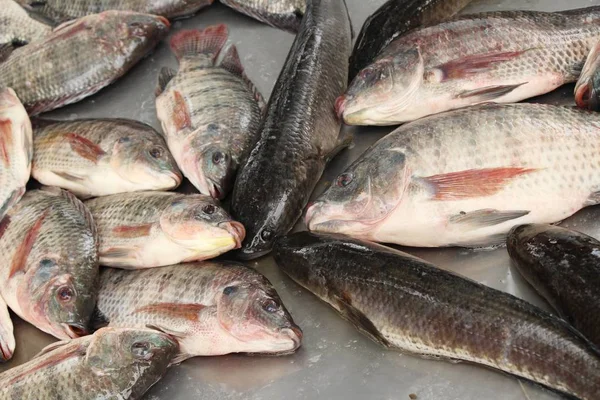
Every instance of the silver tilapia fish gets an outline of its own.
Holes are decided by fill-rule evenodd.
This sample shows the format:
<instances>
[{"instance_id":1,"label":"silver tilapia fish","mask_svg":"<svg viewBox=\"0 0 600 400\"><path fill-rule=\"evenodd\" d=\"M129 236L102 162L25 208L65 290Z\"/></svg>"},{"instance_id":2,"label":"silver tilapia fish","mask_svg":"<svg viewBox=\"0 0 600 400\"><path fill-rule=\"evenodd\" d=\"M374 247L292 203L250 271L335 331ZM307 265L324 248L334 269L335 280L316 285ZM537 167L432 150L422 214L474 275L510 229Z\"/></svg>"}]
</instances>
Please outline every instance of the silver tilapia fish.
<instances>
[{"instance_id":1,"label":"silver tilapia fish","mask_svg":"<svg viewBox=\"0 0 600 400\"><path fill-rule=\"evenodd\" d=\"M575 88L575 99L578 106L582 108L596 111L600 111L600 40L593 47L588 56L580 77Z\"/></svg>"},{"instance_id":2,"label":"silver tilapia fish","mask_svg":"<svg viewBox=\"0 0 600 400\"><path fill-rule=\"evenodd\" d=\"M190 194L151 192L125 193L93 199L85 203L92 214L98 230L99 240L99 261L101 265L132 269L157 267L182 262L209 259L241 246L245 233L243 225L231 218L212 197L196 194Z\"/></svg>"},{"instance_id":3,"label":"silver tilapia fish","mask_svg":"<svg viewBox=\"0 0 600 400\"><path fill-rule=\"evenodd\" d=\"M76 102L96 92L115 81L152 50L168 31L169 23L164 17L121 11L106 11L63 24L54 30L50 36L14 51L7 61L0 65L0 87L12 87L29 112L33 115Z\"/></svg>"},{"instance_id":4,"label":"silver tilapia fish","mask_svg":"<svg viewBox=\"0 0 600 400\"><path fill-rule=\"evenodd\" d=\"M87 119L68 121L39 120L34 120L34 157L32 171L32 176L44 185L61 187L69 190L79 197L84 198L108 195L117 193L150 190L167 190L176 188L182 180L181 174L162 137L150 126L136 121L121 119Z\"/></svg>"},{"instance_id":5,"label":"silver tilapia fish","mask_svg":"<svg viewBox=\"0 0 600 400\"><path fill-rule=\"evenodd\" d=\"M184 174L201 193L220 199L226 196L232 187L239 166L243 164L258 139L260 120L265 101L245 74L235 46L231 44L219 63L217 59L228 37L227 26L217 25L201 30L181 30L170 39L171 48L179 61L178 73L167 67L161 70L157 92L156 106L158 118L161 122L168 145Z\"/></svg>"},{"instance_id":6,"label":"silver tilapia fish","mask_svg":"<svg viewBox=\"0 0 600 400\"><path fill-rule=\"evenodd\" d=\"M348 125L394 125L449 110L486 102L511 103L549 92L566 83L575 82L591 49L600 38L600 6L554 13L527 11L513 11L493 12L464 16L433 26L418 29L393 41L372 64L361 71L353 81L345 95L339 98L336 105L337 111Z\"/></svg>"},{"instance_id":7,"label":"silver tilapia fish","mask_svg":"<svg viewBox=\"0 0 600 400\"><path fill-rule=\"evenodd\" d=\"M13 325L8 309L7 305L4 301L0 295L0 363L8 360L12 358L16 343L13 331Z\"/></svg>"},{"instance_id":8,"label":"silver tilapia fish","mask_svg":"<svg viewBox=\"0 0 600 400\"><path fill-rule=\"evenodd\" d=\"M553 223L565 219L582 208L600 203L600 114L571 108L536 104L482 105L433 116L402 126L376 143L335 180L329 189L306 211L306 225L313 231L344 233L362 239L413 246L433 247L458 245L479 247L504 243L509 230L516 225L531 223Z\"/></svg>"},{"instance_id":9,"label":"silver tilapia fish","mask_svg":"<svg viewBox=\"0 0 600 400\"><path fill-rule=\"evenodd\" d=\"M105 328L90 336L51 344L32 360L0 374L0 400L99 400L103 399L126 400L137 400L165 374L172 358L178 353L178 344L166 334L148 329L123 329Z\"/></svg>"},{"instance_id":10,"label":"silver tilapia fish","mask_svg":"<svg viewBox=\"0 0 600 400\"><path fill-rule=\"evenodd\" d=\"M25 109L11 88L0 89L0 221L9 209L16 204L25 192L25 187L30 177L32 158L32 129L30 120Z\"/></svg>"},{"instance_id":11,"label":"silver tilapia fish","mask_svg":"<svg viewBox=\"0 0 600 400\"><path fill-rule=\"evenodd\" d=\"M0 224L0 293L12 311L39 329L62 339L73 338L86 333L90 317L93 311L96 298L98 275L97 233L92 217L86 207L71 193L55 188L28 191L17 205L11 209Z\"/></svg>"},{"instance_id":12,"label":"silver tilapia fish","mask_svg":"<svg viewBox=\"0 0 600 400\"><path fill-rule=\"evenodd\" d=\"M0 0L0 25L2 28L0 32L0 60L8 56L13 49L27 44L40 39L50 34L52 28L50 26L31 18L25 10L14 0Z\"/></svg>"},{"instance_id":13,"label":"silver tilapia fish","mask_svg":"<svg viewBox=\"0 0 600 400\"><path fill-rule=\"evenodd\" d=\"M294 322L269 281L258 272L241 264L229 262L220 263L205 262L169 266L147 270L129 271L107 268L102 270L100 289L94 323L111 327L144 327L149 326L167 333L178 340L181 352L172 362L177 363L194 356L209 356L233 353L257 353L286 354L294 352L301 344L302 332Z\"/></svg>"},{"instance_id":14,"label":"silver tilapia fish","mask_svg":"<svg viewBox=\"0 0 600 400\"><path fill-rule=\"evenodd\" d=\"M306 0L221 0L220 2L240 12L268 25L295 33L299 28L304 14L306 10Z\"/></svg>"}]
</instances>

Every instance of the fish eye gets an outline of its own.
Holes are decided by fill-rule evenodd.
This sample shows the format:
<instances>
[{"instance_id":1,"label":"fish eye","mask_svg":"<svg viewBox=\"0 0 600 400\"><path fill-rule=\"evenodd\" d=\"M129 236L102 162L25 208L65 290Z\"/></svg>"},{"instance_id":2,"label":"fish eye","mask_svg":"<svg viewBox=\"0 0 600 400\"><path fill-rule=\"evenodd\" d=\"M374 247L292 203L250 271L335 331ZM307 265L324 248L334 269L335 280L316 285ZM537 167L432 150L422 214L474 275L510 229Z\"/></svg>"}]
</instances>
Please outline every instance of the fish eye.
<instances>
[{"instance_id":1,"label":"fish eye","mask_svg":"<svg viewBox=\"0 0 600 400\"><path fill-rule=\"evenodd\" d=\"M55 264L53 260L45 258L39 262L40 269L41 268L47 268L52 266Z\"/></svg>"},{"instance_id":2,"label":"fish eye","mask_svg":"<svg viewBox=\"0 0 600 400\"><path fill-rule=\"evenodd\" d=\"M260 234L262 240L266 242L270 240L272 236L272 232L270 230L264 229Z\"/></svg>"},{"instance_id":3,"label":"fish eye","mask_svg":"<svg viewBox=\"0 0 600 400\"><path fill-rule=\"evenodd\" d=\"M218 151L217 151L213 153L212 158L213 163L218 165L218 164L222 163L225 158L225 156L222 152Z\"/></svg>"},{"instance_id":4,"label":"fish eye","mask_svg":"<svg viewBox=\"0 0 600 400\"><path fill-rule=\"evenodd\" d=\"M336 181L336 185L339 187L345 187L347 186L353 181L354 177L352 173L344 173L340 175L339 175Z\"/></svg>"},{"instance_id":5,"label":"fish eye","mask_svg":"<svg viewBox=\"0 0 600 400\"><path fill-rule=\"evenodd\" d=\"M68 302L72 300L75 296L73 289L68 286L61 286L57 291L57 295L58 299L62 302Z\"/></svg>"},{"instance_id":6,"label":"fish eye","mask_svg":"<svg viewBox=\"0 0 600 400\"><path fill-rule=\"evenodd\" d=\"M131 351L134 356L134 357L146 360L150 359L152 355L151 352L151 344L148 342L134 342L131 347Z\"/></svg>"},{"instance_id":7,"label":"fish eye","mask_svg":"<svg viewBox=\"0 0 600 400\"><path fill-rule=\"evenodd\" d=\"M162 157L164 153L164 150L160 147L153 147L153 148L149 150L149 154L154 158L157 159Z\"/></svg>"},{"instance_id":8,"label":"fish eye","mask_svg":"<svg viewBox=\"0 0 600 400\"><path fill-rule=\"evenodd\" d=\"M214 123L210 123L207 127L207 130L212 131L217 131L218 129L218 125Z\"/></svg>"},{"instance_id":9,"label":"fish eye","mask_svg":"<svg viewBox=\"0 0 600 400\"><path fill-rule=\"evenodd\" d=\"M214 205L210 204L207 205L206 205L202 208L202 212L207 215L211 215L215 213L216 209L216 208Z\"/></svg>"},{"instance_id":10,"label":"fish eye","mask_svg":"<svg viewBox=\"0 0 600 400\"><path fill-rule=\"evenodd\" d=\"M237 291L237 287L233 286L227 286L229 287L225 287L223 291L223 294L228 296L236 292Z\"/></svg>"},{"instance_id":11,"label":"fish eye","mask_svg":"<svg viewBox=\"0 0 600 400\"><path fill-rule=\"evenodd\" d=\"M262 307L266 312L271 313L275 313L278 309L279 308L277 303L274 300L270 299L269 299L264 302L263 301Z\"/></svg>"},{"instance_id":12,"label":"fish eye","mask_svg":"<svg viewBox=\"0 0 600 400\"><path fill-rule=\"evenodd\" d=\"M130 138L126 136L119 138L118 143L126 143L130 142Z\"/></svg>"}]
</instances>

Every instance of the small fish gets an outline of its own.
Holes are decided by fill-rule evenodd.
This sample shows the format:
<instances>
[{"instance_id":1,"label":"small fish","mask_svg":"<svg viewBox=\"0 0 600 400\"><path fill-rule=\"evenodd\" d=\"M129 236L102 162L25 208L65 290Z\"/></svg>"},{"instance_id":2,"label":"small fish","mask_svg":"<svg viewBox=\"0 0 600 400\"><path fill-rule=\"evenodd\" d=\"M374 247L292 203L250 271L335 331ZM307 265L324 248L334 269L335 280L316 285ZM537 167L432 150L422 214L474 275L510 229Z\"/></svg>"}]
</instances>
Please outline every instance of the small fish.
<instances>
[{"instance_id":1,"label":"small fish","mask_svg":"<svg viewBox=\"0 0 600 400\"><path fill-rule=\"evenodd\" d=\"M123 329L105 328L90 336L51 344L32 360L0 374L0 400L97 400L104 399L127 400L139 400L149 388L157 382L166 372L171 360L178 353L178 345L173 339L163 333L147 329Z\"/></svg>"},{"instance_id":2,"label":"small fish","mask_svg":"<svg viewBox=\"0 0 600 400\"><path fill-rule=\"evenodd\" d=\"M259 21L277 28L295 33L298 32L302 19L306 11L306 0L221 0L220 2L232 8Z\"/></svg>"},{"instance_id":3,"label":"small fish","mask_svg":"<svg viewBox=\"0 0 600 400\"><path fill-rule=\"evenodd\" d=\"M52 29L50 26L31 18L25 10L14 0L0 0L0 25L2 29L0 32L0 60L7 57L13 49L41 39L50 34Z\"/></svg>"},{"instance_id":4,"label":"small fish","mask_svg":"<svg viewBox=\"0 0 600 400\"><path fill-rule=\"evenodd\" d=\"M212 197L201 195L187 195L178 193L140 192L138 193L125 193L93 199L85 203L93 216L99 235L99 260L101 265L132 269L157 267L181 262L201 260L215 257L230 250L239 248L245 236L245 230L242 224L233 220Z\"/></svg>"},{"instance_id":5,"label":"small fish","mask_svg":"<svg viewBox=\"0 0 600 400\"><path fill-rule=\"evenodd\" d=\"M51 35L14 51L8 59L0 65L0 87L12 87L30 114L34 115L76 102L97 92L123 75L140 60L151 51L168 32L169 22L163 17L123 11L106 11L63 24L53 30Z\"/></svg>"},{"instance_id":6,"label":"small fish","mask_svg":"<svg viewBox=\"0 0 600 400\"><path fill-rule=\"evenodd\" d=\"M182 177L170 153L164 140L152 127L136 121L121 119L85 119L68 121L34 120L34 156L32 176L44 185L61 187L69 190L81 198L103 196L117 193L150 190L167 190L176 188L181 183Z\"/></svg>"},{"instance_id":7,"label":"small fish","mask_svg":"<svg viewBox=\"0 0 600 400\"><path fill-rule=\"evenodd\" d=\"M88 323L94 308L96 298L98 277L97 232L91 214L83 204L69 192L54 188L28 191L17 205L11 209L0 224L0 294L13 312L39 329L62 339L74 338L87 333Z\"/></svg>"},{"instance_id":8,"label":"small fish","mask_svg":"<svg viewBox=\"0 0 600 400\"><path fill-rule=\"evenodd\" d=\"M577 105L581 108L600 112L600 41L594 45L588 56L580 77L575 88L575 98Z\"/></svg>"},{"instance_id":9,"label":"small fish","mask_svg":"<svg viewBox=\"0 0 600 400\"><path fill-rule=\"evenodd\" d=\"M163 68L160 73L156 104L158 118L161 122L168 144L183 173L201 193L221 200L230 192L239 166L245 162L252 148L258 139L260 121L264 104L262 97L244 73L236 47L231 44L220 62L216 61L228 36L227 27L222 25L208 27L204 30L182 30L171 38L171 48L179 60L180 66L177 73L168 68Z\"/></svg>"},{"instance_id":10,"label":"small fish","mask_svg":"<svg viewBox=\"0 0 600 400\"><path fill-rule=\"evenodd\" d=\"M11 318L8 309L7 305L4 301L0 295L0 363L7 361L11 359L13 355L16 343L13 331L13 326Z\"/></svg>"},{"instance_id":11,"label":"small fish","mask_svg":"<svg viewBox=\"0 0 600 400\"><path fill-rule=\"evenodd\" d=\"M258 272L241 264L229 262L220 263L204 262L169 266L147 270L129 271L107 268L102 271L95 323L112 327L144 327L149 326L167 333L179 341L180 353L172 362L177 363L194 356L210 356L234 353L254 353L287 354L294 352L301 345L302 331L294 322L269 281Z\"/></svg>"}]
</instances>

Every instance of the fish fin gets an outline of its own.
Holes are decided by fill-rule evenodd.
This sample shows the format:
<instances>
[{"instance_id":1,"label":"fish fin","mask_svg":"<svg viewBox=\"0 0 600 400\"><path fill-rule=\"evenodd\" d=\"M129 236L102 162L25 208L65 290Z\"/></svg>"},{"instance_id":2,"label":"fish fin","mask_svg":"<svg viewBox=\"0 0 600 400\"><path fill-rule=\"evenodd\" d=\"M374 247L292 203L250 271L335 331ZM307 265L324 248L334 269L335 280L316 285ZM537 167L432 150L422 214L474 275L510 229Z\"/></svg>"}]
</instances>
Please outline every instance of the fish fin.
<instances>
[{"instance_id":1,"label":"fish fin","mask_svg":"<svg viewBox=\"0 0 600 400\"><path fill-rule=\"evenodd\" d=\"M476 249L481 249L492 250L498 248L506 244L507 233L498 233L496 234L492 234L474 241L470 241L466 243L453 243L449 244L449 247L460 247Z\"/></svg>"},{"instance_id":2,"label":"fish fin","mask_svg":"<svg viewBox=\"0 0 600 400\"><path fill-rule=\"evenodd\" d=\"M63 340L52 343L48 345L38 352L34 357L35 358L39 357L66 345L70 343L70 339L66 339L68 340Z\"/></svg>"},{"instance_id":3,"label":"fish fin","mask_svg":"<svg viewBox=\"0 0 600 400\"><path fill-rule=\"evenodd\" d=\"M152 228L153 224L145 224L134 226L130 226L124 225L118 226L112 229L112 233L113 233L115 237L122 238L136 238L149 236L150 232Z\"/></svg>"},{"instance_id":4,"label":"fish fin","mask_svg":"<svg viewBox=\"0 0 600 400\"><path fill-rule=\"evenodd\" d=\"M205 305L194 303L152 303L134 310L133 313L141 313L152 314L156 316L164 316L170 319L181 319L187 321L197 321L202 310L206 308Z\"/></svg>"},{"instance_id":5,"label":"fish fin","mask_svg":"<svg viewBox=\"0 0 600 400\"><path fill-rule=\"evenodd\" d=\"M600 204L600 191L596 191L596 192L591 193L589 197L587 199L584 204L584 207L596 205Z\"/></svg>"},{"instance_id":6,"label":"fish fin","mask_svg":"<svg viewBox=\"0 0 600 400\"><path fill-rule=\"evenodd\" d=\"M146 327L166 334L171 336L176 339L180 339L185 337L186 333L181 331L170 329L166 327L153 324L147 324Z\"/></svg>"},{"instance_id":7,"label":"fish fin","mask_svg":"<svg viewBox=\"0 0 600 400\"><path fill-rule=\"evenodd\" d=\"M165 89L170 81L175 77L177 73L174 69L167 67L162 67L159 73L157 85L155 92L155 96L158 97Z\"/></svg>"},{"instance_id":8,"label":"fish fin","mask_svg":"<svg viewBox=\"0 0 600 400\"><path fill-rule=\"evenodd\" d=\"M71 20L61 23L55 27L54 28L52 32L54 34L63 30L73 25L79 21L78 19L74 19L72 20Z\"/></svg>"},{"instance_id":9,"label":"fish fin","mask_svg":"<svg viewBox=\"0 0 600 400\"><path fill-rule=\"evenodd\" d=\"M99 243L99 239L96 224L92 214L85 204L72 193L70 191L54 187L45 186L41 189L47 192L53 193L64 198L84 217L86 224L90 230L94 239L95 243Z\"/></svg>"},{"instance_id":10,"label":"fish fin","mask_svg":"<svg viewBox=\"0 0 600 400\"><path fill-rule=\"evenodd\" d=\"M135 248L119 247L113 247L99 253L99 258L102 259L100 263L102 265L121 268L130 268L132 261L138 259L136 255L137 251Z\"/></svg>"},{"instance_id":11,"label":"fish fin","mask_svg":"<svg viewBox=\"0 0 600 400\"><path fill-rule=\"evenodd\" d=\"M511 210L503 211L492 209L483 209L470 212L454 215L449 218L449 223L454 224L464 224L472 226L475 228L482 228L497 225L509 221L520 218L529 214L531 212L527 210Z\"/></svg>"},{"instance_id":12,"label":"fish fin","mask_svg":"<svg viewBox=\"0 0 600 400\"><path fill-rule=\"evenodd\" d=\"M537 169L520 167L507 167L500 168L474 169L430 176L422 179L432 186L434 192L432 200L444 201L445 200L455 200L472 198L490 196L500 191L507 184L512 180L522 175L537 171Z\"/></svg>"},{"instance_id":13,"label":"fish fin","mask_svg":"<svg viewBox=\"0 0 600 400\"><path fill-rule=\"evenodd\" d=\"M0 208L0 218L6 214L21 198L24 194L25 193L25 189L26 188L22 187L21 188L15 189L5 201ZM1 234L0 232L0 236L1 238Z\"/></svg>"},{"instance_id":14,"label":"fish fin","mask_svg":"<svg viewBox=\"0 0 600 400\"><path fill-rule=\"evenodd\" d=\"M12 53L15 48L12 43L4 43L0 44L0 63L1 63L8 59Z\"/></svg>"},{"instance_id":15,"label":"fish fin","mask_svg":"<svg viewBox=\"0 0 600 400\"><path fill-rule=\"evenodd\" d=\"M351 148L354 144L353 140L353 136L350 134L344 134L339 137L337 142L335 146L329 153L325 155L326 162L328 163L334 158L342 151L347 148Z\"/></svg>"},{"instance_id":16,"label":"fish fin","mask_svg":"<svg viewBox=\"0 0 600 400\"><path fill-rule=\"evenodd\" d=\"M59 177L68 181L80 181L84 180L84 178L76 175L71 172L55 171L50 171L54 174Z\"/></svg>"},{"instance_id":17,"label":"fish fin","mask_svg":"<svg viewBox=\"0 0 600 400\"><path fill-rule=\"evenodd\" d=\"M0 221L0 239L1 239L4 233L5 233L11 222L11 217L7 215Z\"/></svg>"},{"instance_id":18,"label":"fish fin","mask_svg":"<svg viewBox=\"0 0 600 400\"><path fill-rule=\"evenodd\" d=\"M264 112L266 108L266 103L262 95L251 80L247 76L241 63L237 49L235 45L230 45L226 51L219 65L223 68L235 75L240 76L248 86L258 104L260 109Z\"/></svg>"},{"instance_id":19,"label":"fish fin","mask_svg":"<svg viewBox=\"0 0 600 400\"><path fill-rule=\"evenodd\" d=\"M169 366L178 365L182 363L184 361L188 359L193 357L193 355L186 353L178 353L176 356L171 359ZM165 333L167 332L162 332Z\"/></svg>"},{"instance_id":20,"label":"fish fin","mask_svg":"<svg viewBox=\"0 0 600 400\"><path fill-rule=\"evenodd\" d=\"M172 108L173 121L177 130L179 131L192 126L190 113L189 113L187 104L183 96L180 91L174 90L172 98Z\"/></svg>"},{"instance_id":21,"label":"fish fin","mask_svg":"<svg viewBox=\"0 0 600 400\"><path fill-rule=\"evenodd\" d=\"M9 274L9 278L14 276L17 272L26 270L26 261L36 241L44 221L50 211L49 207L38 219L29 229L13 256L10 267Z\"/></svg>"},{"instance_id":22,"label":"fish fin","mask_svg":"<svg viewBox=\"0 0 600 400\"><path fill-rule=\"evenodd\" d=\"M0 158L4 164L7 169L10 164L10 152L13 145L12 122L10 119L0 120Z\"/></svg>"},{"instance_id":23,"label":"fish fin","mask_svg":"<svg viewBox=\"0 0 600 400\"><path fill-rule=\"evenodd\" d=\"M91 316L89 324L90 330L93 332L101 328L108 326L110 322L109 318L96 306Z\"/></svg>"},{"instance_id":24,"label":"fish fin","mask_svg":"<svg viewBox=\"0 0 600 400\"><path fill-rule=\"evenodd\" d=\"M340 295L334 295L334 300L336 301L336 305L343 317L345 318L357 327L357 329L377 343L378 343L386 347L390 346L389 340L385 339L369 318L359 310L352 306L350 296L344 293Z\"/></svg>"},{"instance_id":25,"label":"fish fin","mask_svg":"<svg viewBox=\"0 0 600 400\"><path fill-rule=\"evenodd\" d=\"M212 61L213 66L220 52L227 40L228 36L228 30L225 24L210 26L203 30L183 30L175 34L170 41L170 46L177 59L180 60L186 57L195 57L199 55L207 55Z\"/></svg>"},{"instance_id":26,"label":"fish fin","mask_svg":"<svg viewBox=\"0 0 600 400\"><path fill-rule=\"evenodd\" d=\"M469 56L462 58L452 60L435 68L442 72L441 82L443 82L454 79L461 79L490 70L496 64L513 60L531 49L511 52L504 52L481 54Z\"/></svg>"},{"instance_id":27,"label":"fish fin","mask_svg":"<svg viewBox=\"0 0 600 400\"><path fill-rule=\"evenodd\" d=\"M75 133L67 133L65 136L72 150L74 151L82 157L96 164L97 164L102 156L107 153L97 145L91 141Z\"/></svg>"},{"instance_id":28,"label":"fish fin","mask_svg":"<svg viewBox=\"0 0 600 400\"><path fill-rule=\"evenodd\" d=\"M478 97L477 101L485 102L494 100L510 93L514 90L527 83L527 82L513 85L508 85L490 86L473 90L464 91L458 94L455 98L459 98Z\"/></svg>"}]
</instances>

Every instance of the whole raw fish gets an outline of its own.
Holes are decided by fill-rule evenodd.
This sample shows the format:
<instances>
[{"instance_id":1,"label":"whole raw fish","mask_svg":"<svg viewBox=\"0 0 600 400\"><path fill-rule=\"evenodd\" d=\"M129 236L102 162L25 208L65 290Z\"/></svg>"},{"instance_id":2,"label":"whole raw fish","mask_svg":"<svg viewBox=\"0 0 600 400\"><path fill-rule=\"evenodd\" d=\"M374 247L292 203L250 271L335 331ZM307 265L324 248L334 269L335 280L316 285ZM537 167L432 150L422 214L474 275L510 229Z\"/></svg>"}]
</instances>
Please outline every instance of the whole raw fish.
<instances>
[{"instance_id":1,"label":"whole raw fish","mask_svg":"<svg viewBox=\"0 0 600 400\"><path fill-rule=\"evenodd\" d=\"M298 31L304 14L306 10L306 0L221 0L220 2L236 10L268 25L295 33Z\"/></svg>"},{"instance_id":2,"label":"whole raw fish","mask_svg":"<svg viewBox=\"0 0 600 400\"><path fill-rule=\"evenodd\" d=\"M167 190L175 188L180 184L182 177L170 153L164 140L152 127L136 121L121 119L84 119L68 121L34 120L34 156L32 176L42 184L65 188L82 198L108 195L117 193L147 190Z\"/></svg>"},{"instance_id":3,"label":"whole raw fish","mask_svg":"<svg viewBox=\"0 0 600 400\"><path fill-rule=\"evenodd\" d=\"M97 234L91 214L81 202L71 194L60 189L50 188L46 190L28 191L17 205L11 209L0 224L0 293L12 311L39 329L62 339L73 338L86 333L88 324L96 300L98 273Z\"/></svg>"},{"instance_id":4,"label":"whole raw fish","mask_svg":"<svg viewBox=\"0 0 600 400\"><path fill-rule=\"evenodd\" d=\"M180 353L172 362L177 363L194 356L209 356L233 353L255 353L286 354L294 352L301 344L302 332L295 324L275 290L266 278L254 270L237 263L222 263L205 262L169 266L149 270L127 271L109 268L103 269L95 323L112 327L141 327L150 326L167 333L179 341Z\"/></svg>"},{"instance_id":5,"label":"whole raw fish","mask_svg":"<svg viewBox=\"0 0 600 400\"><path fill-rule=\"evenodd\" d=\"M157 267L187 261L202 260L215 257L232 249L239 248L245 235L244 227L238 222L233 221L212 197L201 195L188 195L177 193L142 192L118 194L90 200L85 203L92 214L98 230L99 240L99 261L101 265L112 266L131 269Z\"/></svg>"},{"instance_id":6,"label":"whole raw fish","mask_svg":"<svg viewBox=\"0 0 600 400\"><path fill-rule=\"evenodd\" d=\"M228 37L227 27L223 25L209 27L203 30L182 30L171 38L171 48L179 60L180 66L177 73L169 68L162 68L159 78L156 105L158 118L161 122L168 145L184 174L201 193L220 199L226 196L231 189L239 166L244 163L258 138L261 113L264 103L260 94L245 74L235 46L231 44L220 62L216 61Z\"/></svg>"},{"instance_id":7,"label":"whole raw fish","mask_svg":"<svg viewBox=\"0 0 600 400\"><path fill-rule=\"evenodd\" d=\"M2 29L0 32L0 59L9 55L13 48L19 47L40 39L50 34L52 29L50 26L40 22L30 17L26 11L14 0L0 0L0 25Z\"/></svg>"},{"instance_id":8,"label":"whole raw fish","mask_svg":"<svg viewBox=\"0 0 600 400\"><path fill-rule=\"evenodd\" d=\"M433 116L403 126L377 142L336 179L329 189L307 210L306 221L310 230L343 233L362 239L413 246L433 247L454 245L480 247L505 243L506 233L514 226L529 223L553 223L564 219L586 206L598 204L600 196L600 114L564 107L534 104L488 105L473 107Z\"/></svg>"},{"instance_id":9,"label":"whole raw fish","mask_svg":"<svg viewBox=\"0 0 600 400\"><path fill-rule=\"evenodd\" d=\"M254 258L269 252L275 239L287 233L299 218L328 161L343 145L338 138L341 122L336 118L333 108L336 95L344 91L347 80L347 66L351 45L351 25L344 0L308 0L306 14L269 101L268 110L261 127L261 137L246 163L241 169L236 180L232 200L232 215L244 225L248 233L246 241L240 253L241 258Z\"/></svg>"},{"instance_id":10,"label":"whole raw fish","mask_svg":"<svg viewBox=\"0 0 600 400\"><path fill-rule=\"evenodd\" d=\"M11 359L16 345L13 330L13 326L12 321L9 314L8 307L0 295L0 363Z\"/></svg>"},{"instance_id":11,"label":"whole raw fish","mask_svg":"<svg viewBox=\"0 0 600 400\"><path fill-rule=\"evenodd\" d=\"M102 399L131 400L141 399L144 393L164 375L171 360L178 352L177 343L167 335L153 330L146 329L142 330L105 328L97 332L92 336L51 344L32 360L0 374L0 400L98 400Z\"/></svg>"},{"instance_id":12,"label":"whole raw fish","mask_svg":"<svg viewBox=\"0 0 600 400\"><path fill-rule=\"evenodd\" d=\"M582 108L596 111L600 111L600 40L593 47L588 56L580 77L575 88L575 99L578 106Z\"/></svg>"},{"instance_id":13,"label":"whole raw fish","mask_svg":"<svg viewBox=\"0 0 600 400\"><path fill-rule=\"evenodd\" d=\"M318 235L306 232L301 232L279 240L274 247L275 260L282 270L295 281L330 305L364 334L385 347L416 355L476 363L520 377L582 400L596 400L600 391L600 356L597 348L563 320L509 294L501 292L432 265L408 254L381 246L341 236Z\"/></svg>"},{"instance_id":14,"label":"whole raw fish","mask_svg":"<svg viewBox=\"0 0 600 400\"><path fill-rule=\"evenodd\" d=\"M527 11L492 12L459 17L435 26L418 29L391 42L371 65L362 70L354 80L345 95L339 98L336 104L338 115L342 115L348 125L392 125L414 120L429 115L484 102L511 103L549 92L564 84L577 81L589 51L600 39L600 6L554 13Z\"/></svg>"},{"instance_id":15,"label":"whole raw fish","mask_svg":"<svg viewBox=\"0 0 600 400\"><path fill-rule=\"evenodd\" d=\"M91 15L59 26L46 38L14 51L7 61L0 65L0 87L12 87L29 112L33 115L76 102L100 90L122 76L135 64L152 50L168 31L169 23L164 17L121 11L107 11L100 14Z\"/></svg>"}]
</instances>

